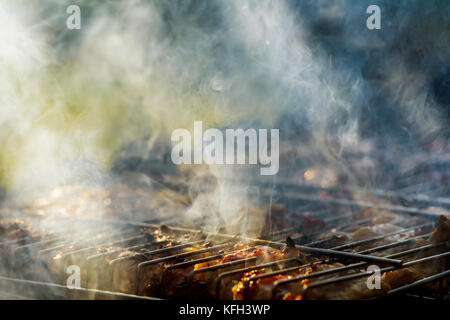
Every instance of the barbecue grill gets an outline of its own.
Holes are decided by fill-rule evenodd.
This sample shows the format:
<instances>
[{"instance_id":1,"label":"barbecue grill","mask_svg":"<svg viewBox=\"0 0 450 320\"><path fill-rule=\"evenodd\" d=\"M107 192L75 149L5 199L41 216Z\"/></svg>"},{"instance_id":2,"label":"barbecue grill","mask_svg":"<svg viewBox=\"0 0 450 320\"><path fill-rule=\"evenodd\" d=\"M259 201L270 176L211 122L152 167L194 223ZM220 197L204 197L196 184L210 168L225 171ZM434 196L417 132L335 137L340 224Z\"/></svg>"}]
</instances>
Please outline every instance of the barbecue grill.
<instances>
[{"instance_id":1,"label":"barbecue grill","mask_svg":"<svg viewBox=\"0 0 450 320\"><path fill-rule=\"evenodd\" d=\"M370 299L402 296L441 299L449 298L448 279L450 274L448 238L432 242L426 241L439 223L440 215L447 215L448 198L414 197L405 202L405 195L378 190L369 195L354 190L326 188L303 184L283 182L275 187L259 184L261 197L274 197L291 209L286 215L293 221L302 221L297 225L276 225L275 214L266 218L270 223L258 237L203 231L201 227L187 226L173 218L169 221L135 221L116 219L65 218L55 223L58 227L11 240L2 238L0 243L3 265L0 281L0 295L4 298L43 299L275 299L326 299L343 298ZM418 267L428 271L421 273L419 277L400 277L395 285L388 288L365 290L359 295L332 295L322 293L344 291L353 286L363 284L374 274L366 268L371 265L378 266L381 274ZM368 230L386 225L380 217L391 218L390 222L396 228L352 239L345 236L359 230ZM67 280L70 275L65 270L75 264L80 270L80 287L68 287ZM270 249L282 254L268 257ZM434 210L422 209L432 204ZM295 254L284 254L290 250ZM32 217L34 222L40 218Z\"/></svg>"}]
</instances>

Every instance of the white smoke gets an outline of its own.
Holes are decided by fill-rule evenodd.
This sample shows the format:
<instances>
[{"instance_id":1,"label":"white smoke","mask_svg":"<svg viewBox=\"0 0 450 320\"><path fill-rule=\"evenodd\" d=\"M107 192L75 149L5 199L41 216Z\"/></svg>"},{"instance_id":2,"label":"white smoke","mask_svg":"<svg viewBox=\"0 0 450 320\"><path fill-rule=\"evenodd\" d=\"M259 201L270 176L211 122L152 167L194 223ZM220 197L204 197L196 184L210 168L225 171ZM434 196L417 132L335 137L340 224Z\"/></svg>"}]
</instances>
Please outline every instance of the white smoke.
<instances>
[{"instance_id":1,"label":"white smoke","mask_svg":"<svg viewBox=\"0 0 450 320\"><path fill-rule=\"evenodd\" d=\"M367 132L362 136L361 116L364 110L372 125L389 108L405 116L402 120L408 134L421 138L446 126L428 93L431 71L450 56L444 43L448 30L440 30L447 7L443 1L430 4L418 1L379 2L382 9L382 31L370 31L365 28L366 8L371 2L287 1L127 1L101 2L79 1L82 17L80 30L67 30L65 10L71 1L46 0L35 3L2 0L0 4L0 17L4 22L0 32L0 91L0 144L1 180L6 187L37 189L71 182L76 179L98 180L89 172L108 168L116 152L124 143L145 138L148 149L141 153L145 158L157 139L170 140L170 133L174 128L191 127L194 119L211 126L243 126L280 127L281 136L302 130L311 134L311 141L301 136L285 142L317 155L352 175L340 159L344 152L361 149L363 139L372 138ZM413 71L404 56L409 48L423 50L424 58ZM417 20L431 16L429 27L421 28ZM84 159L92 161L100 169L85 168ZM380 131L393 127L380 121ZM437 38L426 37L434 32ZM372 80L380 72L381 78Z\"/></svg>"}]
</instances>

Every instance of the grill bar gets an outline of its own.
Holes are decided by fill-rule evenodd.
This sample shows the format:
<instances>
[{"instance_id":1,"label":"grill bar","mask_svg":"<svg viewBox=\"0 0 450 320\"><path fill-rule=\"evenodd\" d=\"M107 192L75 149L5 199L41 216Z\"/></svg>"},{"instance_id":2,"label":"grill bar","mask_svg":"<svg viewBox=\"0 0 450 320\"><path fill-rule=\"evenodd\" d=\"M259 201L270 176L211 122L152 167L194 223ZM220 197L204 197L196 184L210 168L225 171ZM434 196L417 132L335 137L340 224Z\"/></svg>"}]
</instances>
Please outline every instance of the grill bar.
<instances>
[{"instance_id":1,"label":"grill bar","mask_svg":"<svg viewBox=\"0 0 450 320\"><path fill-rule=\"evenodd\" d=\"M438 219L438 214L428 211L422 210L415 208L411 208L398 205L380 205L376 204L366 201L357 201L345 199L331 198L322 198L318 196L314 195L294 193L290 192L285 192L287 193L280 194L280 199L287 199L286 203L287 202L295 200L300 201L306 201L331 204L339 206L344 206L358 208L369 208L381 210L385 210L417 216L420 216L433 219ZM265 191L261 193L266 196L270 196L270 191Z\"/></svg>"},{"instance_id":2,"label":"grill bar","mask_svg":"<svg viewBox=\"0 0 450 320\"><path fill-rule=\"evenodd\" d=\"M358 220L353 222L354 223L349 223L345 222L330 226L330 227L326 229L336 228L345 228L354 225L363 225L368 223L372 220L370 219L362 219ZM330 239L323 239L315 241L314 241L303 244L303 245L312 247L317 246L329 240ZM311 234L307 234L306 237L311 237L319 235L323 233L322 229L321 231L318 231ZM298 241L303 237L301 236L299 237L295 237L291 238L296 242L300 242Z\"/></svg>"},{"instance_id":3,"label":"grill bar","mask_svg":"<svg viewBox=\"0 0 450 320\"><path fill-rule=\"evenodd\" d=\"M428 224L424 224L404 229L403 229L385 234L358 241L356 241L339 246L334 247L331 249L336 250L342 250L347 249L361 245L377 241L385 238L391 236L404 233L411 231L416 230L423 228L432 227L433 223L426 223Z\"/></svg>"},{"instance_id":4,"label":"grill bar","mask_svg":"<svg viewBox=\"0 0 450 320\"><path fill-rule=\"evenodd\" d=\"M222 279L228 276L236 275L237 274L241 274L255 270L263 268L276 266L281 265L286 263L295 262L299 264L297 265L300 265L300 261L296 258L287 258L289 259L285 259L267 263L257 265L238 269L225 272L219 274L216 280L216 298L219 299L220 297L220 288L221 290Z\"/></svg>"},{"instance_id":5,"label":"grill bar","mask_svg":"<svg viewBox=\"0 0 450 320\"><path fill-rule=\"evenodd\" d=\"M272 294L274 297L275 292L279 286L287 284L293 282L295 282L322 275L329 274L362 266L366 263L358 263L352 265L336 268L328 269L321 271L295 277L288 279L284 279L276 281L272 290ZM316 287L317 286L330 284L338 282L357 278L362 277L366 275L370 275L372 273L366 272L362 273L344 276L335 278L313 283L308 288ZM386 256L391 258L403 256L442 246L446 246L444 241L443 243L431 244L419 247ZM387 267L380 270L383 272L397 269L394 267ZM403 268L411 265L411 261L403 264ZM417 262L418 260L412 261ZM309 266L306 265L302 267Z\"/></svg>"},{"instance_id":6,"label":"grill bar","mask_svg":"<svg viewBox=\"0 0 450 320\"><path fill-rule=\"evenodd\" d=\"M79 235L65 237L56 233L52 235L48 233L34 238L28 237L24 238L25 244L13 248L15 260L20 260L19 255L32 249L37 255L37 261L43 262L43 258L57 251L69 248L68 252L62 254L59 273L63 273L63 266L74 260L86 259L88 264L92 264L96 261L105 258L110 269L114 269L117 264L138 258L135 262L135 273L134 292L136 297L139 292L143 273L149 266L158 264L162 265L160 296L164 296L168 281L168 274L176 269L190 268L197 264L208 262L215 263L214 260L222 258L224 254L233 253L232 245L241 241L253 246L261 244L283 249L285 245L278 240L270 240L279 235L301 232L315 241L304 244L294 244L295 248L314 257L327 257L322 260L308 264L301 264L301 257L292 258L257 264L258 257L243 258L233 261L215 264L189 271L186 283L187 297L193 297L193 286L197 275L209 272L219 272L215 281L215 296L219 298L223 279L261 268L271 268L271 271L245 281L245 291L250 282L266 277L294 272L301 268L316 264L338 262L344 262L345 266L323 270L304 275L277 281L272 292L274 298L278 287L287 283L328 275L334 278L313 282L303 291L306 296L309 289L337 282L365 277L368 273L338 276L341 272L357 268L372 263L384 266L382 270L394 270L409 266L411 262L418 263L428 263L436 259L447 258L447 254L434 255L412 261L403 260L404 256L442 247L444 243L427 245L384 256L370 254L404 245L414 245L414 241L428 237L438 215L421 209L395 205L378 205L369 201L322 197L314 194L295 193L288 191L278 196L301 206L303 210L310 212L312 217L322 217L328 224L324 229L310 233L296 226L269 232L266 236L269 240L238 237L230 234L215 234L177 226L169 229L176 234L188 233L191 237L185 242L176 240L166 241L149 241L145 234L138 234L138 226L150 230L157 230L160 226L153 223L108 220L111 226L119 227L122 231L108 235L108 228L98 230L92 229L95 234L106 233L102 240L90 243L89 239L78 241ZM322 234L326 230L336 229L341 230L358 225L372 224L372 218L356 219L355 210L369 208L425 218L428 222L409 227L364 239L324 248L314 247L326 244L331 238L315 240L313 238ZM416 235L400 241L383 244L356 252L344 251L362 245L376 245L377 241L404 233L417 231L423 228L426 234ZM395 289L386 295L391 295L448 276L447 270ZM129 250L139 252L136 256L117 257L121 253ZM98 253L97 250L109 246L117 247L119 249ZM18 242L0 242L0 247L7 247ZM291 217L302 219L305 215L290 213ZM299 242L303 236L292 237ZM335 209L338 214L329 218ZM233 269L223 272L219 271L227 268ZM206 244L206 239L211 240L211 244ZM172 242L172 247L164 246ZM348 265L347 260L355 261ZM174 235L173 239L181 239ZM196 236L199 240L192 241ZM23 279L24 283L31 280ZM74 245L75 249L67 247Z\"/></svg>"},{"instance_id":7,"label":"grill bar","mask_svg":"<svg viewBox=\"0 0 450 320\"><path fill-rule=\"evenodd\" d=\"M431 233L426 233L428 234L421 235L406 239L406 240L399 241L375 247L358 252L362 254L367 254L379 251L396 247L402 245L408 244L420 239L428 238Z\"/></svg>"},{"instance_id":8,"label":"grill bar","mask_svg":"<svg viewBox=\"0 0 450 320\"><path fill-rule=\"evenodd\" d=\"M367 262L360 262L337 268L328 269L307 275L303 276L294 277L291 279L287 279L280 282L280 284L298 281L318 276L335 273L360 267L367 265ZM260 279L283 274L297 271L299 268L303 268L308 267L315 264L326 263L330 263L330 260L321 261L309 264L288 268L277 271L266 273L254 277L244 282L245 290L244 292L246 292L251 281L256 281ZM384 245L358 252L361 253L374 252L383 250L394 247L403 245L424 237L424 235L414 237L406 240L392 243ZM400 253L389 255L386 257L388 258L400 256L407 254L410 250L407 250ZM436 247L436 245L430 245L419 248L422 249L420 250ZM261 266L254 266L256 267L243 271L247 272L251 270L256 270L263 267ZM417 252L417 248L412 251L413 253Z\"/></svg>"},{"instance_id":9,"label":"grill bar","mask_svg":"<svg viewBox=\"0 0 450 320\"><path fill-rule=\"evenodd\" d=\"M140 296L115 292L105 291L96 289L76 288L70 289L65 286L52 283L10 278L0 276L0 283L2 288L7 288L13 292L25 292L29 295L31 294L34 298L59 299L82 299L80 300L91 299L94 295L96 299L105 300L160 300L156 298Z\"/></svg>"},{"instance_id":10,"label":"grill bar","mask_svg":"<svg viewBox=\"0 0 450 320\"><path fill-rule=\"evenodd\" d=\"M191 272L188 278L188 288L191 288L194 277L198 274L201 273L213 271L216 271L220 269L236 266L243 264L249 264L253 263L257 261L257 257L252 257L250 258L242 259L228 262L199 269L195 270ZM189 291L187 296L191 297L191 292ZM216 283L216 287L218 285L217 281Z\"/></svg>"},{"instance_id":11,"label":"grill bar","mask_svg":"<svg viewBox=\"0 0 450 320\"><path fill-rule=\"evenodd\" d=\"M307 291L313 288L333 284L339 282L351 280L361 278L365 276L369 276L372 274L369 272L356 273L358 274L346 275L341 277L324 280L315 282L309 285L303 289L302 295L304 298L307 294ZM450 252L447 252L439 254L430 256L412 261L408 262L403 265L404 267L408 267L413 265L427 262L433 260L449 256ZM391 256L399 256L409 254L415 252L422 251L425 247L420 247L396 254ZM286 284L290 279L286 280L281 280L276 282L272 290L274 296L275 291L278 286L282 284ZM396 270L396 267L390 267L380 268L380 272L384 273L384 272ZM433 246L425 246L428 248L440 246L445 245L445 243L441 243ZM300 280L300 276L299 278L295 280ZM308 276L311 277L311 274Z\"/></svg>"},{"instance_id":12,"label":"grill bar","mask_svg":"<svg viewBox=\"0 0 450 320\"><path fill-rule=\"evenodd\" d=\"M423 206L435 206L450 209L450 199L442 197L434 197L423 194L408 194L403 192L370 188L370 190L363 190L359 187L326 187L300 182L292 182L291 179L283 178L278 178L275 187L271 183L254 181L254 185L260 185L264 188L275 188L278 192L293 191L299 191L315 193L322 191L332 195L342 196L346 198L357 196L362 198L367 197L373 197L377 199L383 199L406 206L412 206L416 207Z\"/></svg>"},{"instance_id":13,"label":"grill bar","mask_svg":"<svg viewBox=\"0 0 450 320\"><path fill-rule=\"evenodd\" d=\"M165 298L165 288L167 284L166 282L167 274L174 269L187 267L189 266L193 266L196 264L207 262L222 258L224 254L217 254L219 255L215 255L201 258L192 260L190 261L179 263L169 266L165 267L162 273L161 278L161 288L160 295Z\"/></svg>"},{"instance_id":14,"label":"grill bar","mask_svg":"<svg viewBox=\"0 0 450 320\"><path fill-rule=\"evenodd\" d=\"M300 249L301 251L306 252L320 254L327 256L344 258L363 261L368 262L374 263L391 265L398 266L402 266L403 262L401 260L382 257L372 256L356 253L337 251L327 249L317 248L312 248L304 246L296 245L296 248Z\"/></svg>"},{"instance_id":15,"label":"grill bar","mask_svg":"<svg viewBox=\"0 0 450 320\"><path fill-rule=\"evenodd\" d=\"M446 270L446 271L441 272L414 282L394 289L389 290L386 294L387 295L391 295L396 294L418 287L422 286L425 284L431 283L436 281L437 280L445 278L450 276L450 270Z\"/></svg>"}]
</instances>

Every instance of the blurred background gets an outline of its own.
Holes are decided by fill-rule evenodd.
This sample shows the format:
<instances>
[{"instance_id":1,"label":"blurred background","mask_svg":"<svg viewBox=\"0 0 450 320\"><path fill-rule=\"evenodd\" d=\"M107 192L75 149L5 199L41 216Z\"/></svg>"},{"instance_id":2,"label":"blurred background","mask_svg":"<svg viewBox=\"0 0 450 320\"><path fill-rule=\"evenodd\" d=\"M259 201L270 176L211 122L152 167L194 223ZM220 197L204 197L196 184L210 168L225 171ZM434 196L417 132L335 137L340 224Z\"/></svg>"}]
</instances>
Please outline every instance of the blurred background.
<instances>
[{"instance_id":1,"label":"blurred background","mask_svg":"<svg viewBox=\"0 0 450 320\"><path fill-rule=\"evenodd\" d=\"M450 4L447 0L351 1L300 0L268 1L234 0L222 1L142 0L112 1L66 0L12 1L0 0L0 182L4 191L24 198L56 187L78 183L106 185L111 182L111 174L128 175L132 173L138 184L149 184L151 180L166 185L189 184L186 175L175 181L169 180L182 172L170 162L170 133L176 128L192 128L194 120L203 120L204 127L233 128L280 128L280 171L276 179L288 178L297 183L311 183L325 187L346 185L364 189L379 188L417 194L448 195L450 172L449 164L450 68ZM375 4L381 8L381 30L370 30L366 28L367 6ZM66 8L73 3L81 8L81 30L68 30ZM254 178L253 167L213 170L212 178L232 177L241 169Z\"/></svg>"}]
</instances>

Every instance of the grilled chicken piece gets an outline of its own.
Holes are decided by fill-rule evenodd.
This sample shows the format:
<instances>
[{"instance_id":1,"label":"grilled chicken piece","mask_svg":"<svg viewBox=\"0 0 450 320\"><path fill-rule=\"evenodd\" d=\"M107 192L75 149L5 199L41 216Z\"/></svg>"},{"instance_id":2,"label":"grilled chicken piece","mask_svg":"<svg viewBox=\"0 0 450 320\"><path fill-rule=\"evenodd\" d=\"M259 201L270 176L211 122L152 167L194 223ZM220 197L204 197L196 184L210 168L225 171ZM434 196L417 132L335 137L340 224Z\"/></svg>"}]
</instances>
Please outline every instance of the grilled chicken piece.
<instances>
[{"instance_id":1,"label":"grilled chicken piece","mask_svg":"<svg viewBox=\"0 0 450 320\"><path fill-rule=\"evenodd\" d=\"M306 297L300 297L299 289L302 285L297 282L295 288L283 295L287 299L298 299L302 298L313 299L362 299L374 296L379 295L390 290L440 272L444 271L445 261L442 259L438 259L430 263L420 264L416 264L412 266L386 272L382 274L381 281L381 288L372 290L367 287L367 277L360 278L348 281L339 282L309 290ZM450 239L449 219L444 216L440 216L438 220L438 225L427 240L420 239L416 241L414 247L422 246L431 243L441 243ZM410 261L442 252L442 248L433 248L433 249L420 252L414 255L403 257L404 261Z\"/></svg>"},{"instance_id":2,"label":"grilled chicken piece","mask_svg":"<svg viewBox=\"0 0 450 320\"><path fill-rule=\"evenodd\" d=\"M141 294L148 296L159 296L161 295L174 298L179 297L183 297L188 294L186 284L190 273L197 268L209 266L220 260L220 258L200 264L191 264L188 266L181 268L175 268L169 271L166 271L165 276L164 287L162 281L162 274L166 268L173 266L179 263L187 262L202 258L206 258L211 256L218 255L222 257L235 250L245 250L248 246L241 244L236 244L236 245L218 250L213 250L192 255L185 257L176 257L147 267L143 276L144 285ZM190 250L194 252L202 247L185 248L184 252ZM209 247L208 243L205 247Z\"/></svg>"},{"instance_id":3,"label":"grilled chicken piece","mask_svg":"<svg viewBox=\"0 0 450 320\"><path fill-rule=\"evenodd\" d=\"M22 220L17 219L10 221L0 221L0 242L12 240L17 240L23 238L31 237L39 235L38 231L33 229Z\"/></svg>"},{"instance_id":4,"label":"grilled chicken piece","mask_svg":"<svg viewBox=\"0 0 450 320\"><path fill-rule=\"evenodd\" d=\"M444 215L440 215L438 219L438 224L436 228L432 233L430 236L430 241L434 243L437 243L449 240L450 238L450 219Z\"/></svg>"},{"instance_id":5,"label":"grilled chicken piece","mask_svg":"<svg viewBox=\"0 0 450 320\"><path fill-rule=\"evenodd\" d=\"M358 220L363 219L371 219L371 223L374 224L382 224L387 223L394 224L399 222L405 219L404 216L394 213L388 210L382 210L374 208L367 208L362 210L356 215L356 219Z\"/></svg>"},{"instance_id":6,"label":"grilled chicken piece","mask_svg":"<svg viewBox=\"0 0 450 320\"><path fill-rule=\"evenodd\" d=\"M424 226L424 227L419 228L404 232L397 233L393 235L383 237L377 240L364 243L352 248L352 251L357 252L362 251L366 249L381 245L404 240L417 236L424 234L431 231L431 227ZM391 233L395 232L400 231L404 228L388 223L380 224L368 227L362 227L354 232L350 237L353 241L357 241L369 239L373 237L382 236ZM398 252L395 250L401 249L401 247L395 247L390 253Z\"/></svg>"},{"instance_id":7,"label":"grilled chicken piece","mask_svg":"<svg viewBox=\"0 0 450 320\"><path fill-rule=\"evenodd\" d=\"M226 255L220 259L206 265L196 265L193 269L201 271L202 268L212 265L215 266L234 261L244 261L244 259L257 258L245 263L241 263L207 272L201 272L193 279L195 296L199 298L210 298L215 297L217 290L216 286L217 284L215 280L219 274L228 271L244 268L249 266L258 265L290 258L306 259L306 257L300 254L299 249L286 247L281 249L278 249L266 246L256 246ZM226 295L225 291L231 289L230 285L225 283L221 288L220 295L223 299Z\"/></svg>"},{"instance_id":8,"label":"grilled chicken piece","mask_svg":"<svg viewBox=\"0 0 450 320\"><path fill-rule=\"evenodd\" d=\"M13 264L12 253L13 249L18 246L23 245L27 243L27 239L31 236L31 232L28 230L23 221L17 220L0 220L0 242L10 242L12 245L4 245L0 246L0 275L9 275Z\"/></svg>"},{"instance_id":9,"label":"grilled chicken piece","mask_svg":"<svg viewBox=\"0 0 450 320\"><path fill-rule=\"evenodd\" d=\"M151 249L157 249L163 246L172 246L170 231L162 232L161 229L142 229L135 236L130 237L126 234L118 236L111 236L111 230L106 231L93 238L74 242L70 244L66 244L62 249L57 251L47 263L50 275L54 277L57 282L64 284L67 277L65 270L69 265L76 265L80 267L81 273L81 283L83 287L98 289L111 289L111 285L112 273L109 266L109 262L116 258L141 255L144 252L150 249L144 246L140 247L137 245L151 244ZM66 253L71 253L63 262L62 258ZM100 241L104 242L104 247L98 247ZM98 255L96 258L88 260L88 258ZM130 246L130 250L126 249Z\"/></svg>"},{"instance_id":10,"label":"grilled chicken piece","mask_svg":"<svg viewBox=\"0 0 450 320\"><path fill-rule=\"evenodd\" d=\"M355 231L352 236L352 240L355 241L363 240L371 238L380 235L389 233L400 230L403 228L388 223L384 223L368 227L362 227Z\"/></svg>"},{"instance_id":11,"label":"grilled chicken piece","mask_svg":"<svg viewBox=\"0 0 450 320\"><path fill-rule=\"evenodd\" d=\"M27 245L31 243L40 241L46 237L46 234L36 229L27 221L16 219L6 219L0 222L0 242L4 242L4 245L0 246L0 274L5 275L11 275L13 274L23 276L26 278L30 278L33 274L34 269L31 265L30 250L20 250L20 260L16 258L19 256L14 250L19 247Z\"/></svg>"},{"instance_id":12,"label":"grilled chicken piece","mask_svg":"<svg viewBox=\"0 0 450 320\"><path fill-rule=\"evenodd\" d=\"M169 258L172 256L191 252L211 246L209 242L205 242L205 243L182 248L173 251L156 254L149 253L137 254L134 253L119 257L119 258L128 257L128 259L123 259L114 265L112 270L113 276L112 286L113 290L125 293L134 293L136 282L136 274L139 263L165 257L168 258L163 261L148 266L141 274L140 282L138 284L138 294L142 295L153 296L159 295L161 273L164 267L180 262L187 261L193 258L206 257L208 253L190 256L183 259L173 258Z\"/></svg>"},{"instance_id":13,"label":"grilled chicken piece","mask_svg":"<svg viewBox=\"0 0 450 320\"><path fill-rule=\"evenodd\" d=\"M144 278L145 285L141 293L148 296L157 296L161 293L164 297L179 298L189 296L192 298L211 298L215 296L215 280L219 273L240 268L257 263L259 264L267 262L279 260L298 255L298 250L293 248L278 249L261 245L253 246L242 244L238 244L219 252L209 252L191 257L188 261L199 258L217 255L217 258L197 264L190 264L181 268L176 268L166 271L165 276L164 286L161 288L161 275L164 269L175 264L184 261L167 261L152 266L145 271ZM204 268L221 265L229 262L242 261L242 264L238 263L233 265L205 272L199 272ZM195 270L198 272L190 281L190 285L188 286L190 273ZM244 263L244 259L255 258L255 261Z\"/></svg>"},{"instance_id":14,"label":"grilled chicken piece","mask_svg":"<svg viewBox=\"0 0 450 320\"><path fill-rule=\"evenodd\" d=\"M269 226L273 229L278 230L294 227L299 231L303 233L313 233L325 228L328 224L327 222L321 219L312 216L307 214L305 215L300 215L290 211L285 205L277 203L272 203L270 210L271 213L269 221L269 215L266 215L266 220L262 234L266 234L272 231ZM268 207L265 212L269 212Z\"/></svg>"},{"instance_id":15,"label":"grilled chicken piece","mask_svg":"<svg viewBox=\"0 0 450 320\"><path fill-rule=\"evenodd\" d=\"M233 287L233 299L238 300L248 299L253 300L268 300L273 298L272 293L274 282L285 279L289 279L296 276L306 275L313 272L317 272L325 269L341 267L343 265L339 263L329 264L324 263L322 264L316 264L306 267L300 267L297 271L284 274L279 274L268 277L261 278L255 281L251 281L251 279L267 272L265 269L256 270L246 273L242 279ZM293 292L297 291L307 285L312 280L306 279L299 282L294 282L283 289L282 297L287 297L291 298L295 297L296 300L300 300L299 296L293 293ZM247 290L245 290L245 282L250 281ZM320 277L315 279L321 279Z\"/></svg>"}]
</instances>

